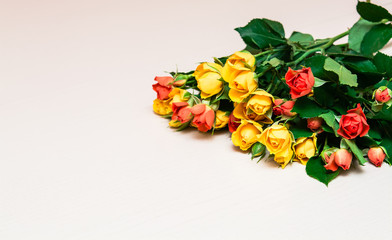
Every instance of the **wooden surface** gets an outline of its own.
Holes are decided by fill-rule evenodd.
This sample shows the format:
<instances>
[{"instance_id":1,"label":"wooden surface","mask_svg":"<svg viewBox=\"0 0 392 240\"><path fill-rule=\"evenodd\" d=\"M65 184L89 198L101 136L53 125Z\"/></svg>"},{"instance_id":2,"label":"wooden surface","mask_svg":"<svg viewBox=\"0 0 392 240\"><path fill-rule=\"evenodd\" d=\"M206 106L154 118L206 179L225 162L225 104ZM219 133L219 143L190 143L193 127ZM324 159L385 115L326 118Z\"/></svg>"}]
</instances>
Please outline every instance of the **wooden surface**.
<instances>
[{"instance_id":1,"label":"wooden surface","mask_svg":"<svg viewBox=\"0 0 392 240\"><path fill-rule=\"evenodd\" d=\"M355 9L356 1L277 0L273 1L128 1L122 0L19 1L2 1L0 14L0 239L54 239L58 240L101 239L293 239L389 239L392 232L392 168L385 164L379 169L367 163L365 167L357 166L331 183L328 188L306 175L304 166L294 162L283 170L272 162L261 161L258 165L246 154L233 147L228 133L202 134L192 130L178 133L167 127L168 121L152 114L152 102L155 96L151 88L155 76L171 70L189 71L195 68L198 62L212 60L212 56L225 56L245 47L234 28L245 25L251 18L264 17L283 22L288 37L293 30L312 34L317 38L334 36L346 30L359 18ZM374 1L392 10L392 1Z\"/></svg>"}]
</instances>

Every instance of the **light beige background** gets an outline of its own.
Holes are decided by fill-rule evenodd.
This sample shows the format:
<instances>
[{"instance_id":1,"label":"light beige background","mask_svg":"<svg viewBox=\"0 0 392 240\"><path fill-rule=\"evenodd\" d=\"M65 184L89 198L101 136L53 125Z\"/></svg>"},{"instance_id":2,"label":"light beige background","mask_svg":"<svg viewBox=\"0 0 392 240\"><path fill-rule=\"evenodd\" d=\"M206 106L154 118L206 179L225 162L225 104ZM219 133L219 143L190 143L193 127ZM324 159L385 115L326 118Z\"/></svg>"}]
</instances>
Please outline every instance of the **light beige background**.
<instances>
[{"instance_id":1,"label":"light beige background","mask_svg":"<svg viewBox=\"0 0 392 240\"><path fill-rule=\"evenodd\" d=\"M178 133L167 127L168 121L153 114L151 105L155 95L151 88L154 76L175 69L177 64L180 72L194 69L199 61L210 61L211 57L227 55L245 46L233 28L245 25L251 18L264 17L280 21L285 25L287 37L294 30L313 34L317 38L333 36L344 31L358 19L355 9L356 1L329 0L265 1L138 1L104 0L36 1L2 0L0 8L0 240L21 239L224 239L389 239L392 234L392 168L384 164L380 169L368 164L364 167L357 166L331 183L329 188L308 177L303 166L294 162L283 171L271 162L256 163L247 155L234 148L227 133L219 133L213 136L192 131ZM392 1L375 1L392 10Z\"/></svg>"}]
</instances>

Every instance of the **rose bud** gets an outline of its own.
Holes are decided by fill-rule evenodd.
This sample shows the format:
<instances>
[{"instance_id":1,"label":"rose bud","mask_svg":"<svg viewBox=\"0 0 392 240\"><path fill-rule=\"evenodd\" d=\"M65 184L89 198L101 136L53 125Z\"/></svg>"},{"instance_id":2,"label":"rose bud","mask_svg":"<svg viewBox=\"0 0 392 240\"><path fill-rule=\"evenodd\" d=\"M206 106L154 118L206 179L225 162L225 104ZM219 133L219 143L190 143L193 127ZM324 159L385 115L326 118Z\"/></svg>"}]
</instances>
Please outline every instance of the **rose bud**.
<instances>
[{"instance_id":1,"label":"rose bud","mask_svg":"<svg viewBox=\"0 0 392 240\"><path fill-rule=\"evenodd\" d=\"M347 139L353 139L357 137L358 136L362 137L366 135L368 133L369 129L369 125L367 124L367 120L360 105L361 104L357 104L357 108L349 110L348 110L346 115L342 115L342 116L339 123L339 128L337 131L338 134L343 137Z\"/></svg>"},{"instance_id":2,"label":"rose bud","mask_svg":"<svg viewBox=\"0 0 392 240\"><path fill-rule=\"evenodd\" d=\"M324 153L324 158L327 164L323 167L328 170L335 171L338 169L338 166L335 161L335 152L333 152L329 155L329 157L327 153Z\"/></svg>"},{"instance_id":3,"label":"rose bud","mask_svg":"<svg viewBox=\"0 0 392 240\"><path fill-rule=\"evenodd\" d=\"M172 77L168 76L166 77L155 77L155 79L153 79L159 83L157 83L153 85L152 84L153 90L157 92L157 99L164 100L168 99L169 97L169 93L171 92L172 88L172 84L174 80Z\"/></svg>"},{"instance_id":4,"label":"rose bud","mask_svg":"<svg viewBox=\"0 0 392 240\"><path fill-rule=\"evenodd\" d=\"M292 99L295 99L306 95L312 92L312 89L315 83L315 81L311 68L303 68L300 70L294 70L290 68L289 68L285 76L286 84L289 86Z\"/></svg>"},{"instance_id":5,"label":"rose bud","mask_svg":"<svg viewBox=\"0 0 392 240\"><path fill-rule=\"evenodd\" d=\"M174 102L176 103L172 103L172 108L173 114L171 119L172 119L169 123L170 126L173 127L178 127L182 125L184 123L189 122L192 118L191 108L189 107L187 102Z\"/></svg>"},{"instance_id":6,"label":"rose bud","mask_svg":"<svg viewBox=\"0 0 392 240\"><path fill-rule=\"evenodd\" d=\"M307 119L307 127L311 130L315 132L319 131L320 130L322 126L323 120L321 117L315 117Z\"/></svg>"},{"instance_id":7,"label":"rose bud","mask_svg":"<svg viewBox=\"0 0 392 240\"><path fill-rule=\"evenodd\" d=\"M171 100L170 98L165 100L161 100L157 98L153 102L153 111L157 114L163 116L167 115L172 113Z\"/></svg>"},{"instance_id":8,"label":"rose bud","mask_svg":"<svg viewBox=\"0 0 392 240\"><path fill-rule=\"evenodd\" d=\"M190 77L192 77L192 74L187 75L185 74L178 74L178 76L177 74L173 83L174 86L179 87L183 86Z\"/></svg>"},{"instance_id":9,"label":"rose bud","mask_svg":"<svg viewBox=\"0 0 392 240\"><path fill-rule=\"evenodd\" d=\"M241 123L241 120L237 118L232 114L234 113L231 113L229 117L228 127L230 132L233 133L238 127Z\"/></svg>"},{"instance_id":10,"label":"rose bud","mask_svg":"<svg viewBox=\"0 0 392 240\"><path fill-rule=\"evenodd\" d=\"M192 123L193 126L197 127L199 131L204 132L206 132L212 128L214 124L215 116L215 112L208 106L204 104L197 104L191 108L191 112L194 116Z\"/></svg>"},{"instance_id":11,"label":"rose bud","mask_svg":"<svg viewBox=\"0 0 392 240\"><path fill-rule=\"evenodd\" d=\"M386 156L386 155L381 147L372 147L374 148L370 148L368 152L368 157L371 163L375 165L376 167L380 167L382 164Z\"/></svg>"},{"instance_id":12,"label":"rose bud","mask_svg":"<svg viewBox=\"0 0 392 240\"><path fill-rule=\"evenodd\" d=\"M281 110L280 105L285 101L282 99L276 99L274 102L273 113L278 116L282 115L282 108Z\"/></svg>"},{"instance_id":13,"label":"rose bud","mask_svg":"<svg viewBox=\"0 0 392 240\"><path fill-rule=\"evenodd\" d=\"M278 116L281 115L288 117L292 117L293 116L297 114L291 111L294 106L295 102L293 101L286 101L285 103L283 99L276 99L274 102L275 107L273 109L273 113Z\"/></svg>"},{"instance_id":14,"label":"rose bud","mask_svg":"<svg viewBox=\"0 0 392 240\"><path fill-rule=\"evenodd\" d=\"M375 99L379 102L383 103L388 102L391 98L392 93L390 89L389 89L384 86L377 89L374 94Z\"/></svg>"},{"instance_id":15,"label":"rose bud","mask_svg":"<svg viewBox=\"0 0 392 240\"><path fill-rule=\"evenodd\" d=\"M349 169L352 161L352 155L348 150L344 149L340 149L335 152L334 160L337 166L339 166L343 169L345 170Z\"/></svg>"},{"instance_id":16,"label":"rose bud","mask_svg":"<svg viewBox=\"0 0 392 240\"><path fill-rule=\"evenodd\" d=\"M215 116L216 114L215 125L215 129L219 129L223 128L228 124L229 120L228 112L223 111L219 110L217 110Z\"/></svg>"},{"instance_id":17,"label":"rose bud","mask_svg":"<svg viewBox=\"0 0 392 240\"><path fill-rule=\"evenodd\" d=\"M298 161L302 163L302 164L306 165L309 159L315 155L317 150L317 146L316 142L317 142L316 134L312 134L314 135L310 137L301 137L295 140L297 141L293 144L293 148L295 155L294 161Z\"/></svg>"}]
</instances>

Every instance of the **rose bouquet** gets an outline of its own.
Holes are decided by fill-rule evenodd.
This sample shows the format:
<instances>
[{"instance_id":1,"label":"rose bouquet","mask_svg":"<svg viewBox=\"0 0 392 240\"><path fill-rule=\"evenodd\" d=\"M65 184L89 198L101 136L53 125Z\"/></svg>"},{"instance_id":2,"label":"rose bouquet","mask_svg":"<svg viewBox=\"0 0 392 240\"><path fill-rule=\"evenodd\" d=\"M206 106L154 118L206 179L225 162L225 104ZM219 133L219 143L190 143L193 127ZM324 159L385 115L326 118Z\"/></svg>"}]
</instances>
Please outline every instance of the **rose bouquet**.
<instances>
[{"instance_id":1,"label":"rose bouquet","mask_svg":"<svg viewBox=\"0 0 392 240\"><path fill-rule=\"evenodd\" d=\"M368 2L358 2L357 11L361 17L349 30L331 38L323 39L315 39L309 34L294 32L286 39L283 26L278 22L266 19L253 19L246 26L234 29L239 33L246 45L245 49L226 57L214 58L214 62L203 62L192 72L170 72L171 76L154 78L157 82L152 87L158 93L152 107L155 113L171 119L168 125L179 130L195 126L200 132L205 132L228 128L233 144L242 150L251 152L252 158L263 159L267 150L273 158L282 168L294 161L304 164L308 175L328 185L342 171L349 170L353 160L363 165L368 161L378 167L384 162L391 164L392 152L392 92L388 87L392 78L392 57L378 51L392 38L392 15L384 8ZM348 43L338 44L334 42L348 35Z\"/></svg>"}]
</instances>

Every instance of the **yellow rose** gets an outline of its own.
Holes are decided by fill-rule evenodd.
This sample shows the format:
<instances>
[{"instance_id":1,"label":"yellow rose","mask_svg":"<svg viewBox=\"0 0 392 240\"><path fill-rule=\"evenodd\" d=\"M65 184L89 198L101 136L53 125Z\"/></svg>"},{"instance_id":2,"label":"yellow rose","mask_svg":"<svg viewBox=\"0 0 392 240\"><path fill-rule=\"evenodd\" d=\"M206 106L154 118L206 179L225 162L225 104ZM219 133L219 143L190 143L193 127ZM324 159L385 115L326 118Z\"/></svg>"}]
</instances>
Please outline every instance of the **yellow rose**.
<instances>
[{"instance_id":1,"label":"yellow rose","mask_svg":"<svg viewBox=\"0 0 392 240\"><path fill-rule=\"evenodd\" d=\"M260 140L261 134L263 130L261 125L256 122L251 121L247 120L241 120L241 124L238 126L237 130L233 132L232 137L233 144L240 147L240 149L244 151L250 148L252 145Z\"/></svg>"},{"instance_id":2,"label":"yellow rose","mask_svg":"<svg viewBox=\"0 0 392 240\"><path fill-rule=\"evenodd\" d=\"M271 120L272 114L272 108L274 100L272 95L263 90L259 90L254 92L255 96L251 97L247 103L241 103L235 104L235 107L233 111L233 115L237 118L251 120L259 122L266 124L270 124L274 122Z\"/></svg>"},{"instance_id":3,"label":"yellow rose","mask_svg":"<svg viewBox=\"0 0 392 240\"><path fill-rule=\"evenodd\" d=\"M169 94L169 99L173 100L170 102L184 102L188 101L190 97L190 93L185 90L178 88L174 88Z\"/></svg>"},{"instance_id":4,"label":"yellow rose","mask_svg":"<svg viewBox=\"0 0 392 240\"><path fill-rule=\"evenodd\" d=\"M216 129L224 128L228 123L229 119L229 114L226 112L219 110L216 111L215 130Z\"/></svg>"},{"instance_id":5,"label":"yellow rose","mask_svg":"<svg viewBox=\"0 0 392 240\"><path fill-rule=\"evenodd\" d=\"M158 114L161 115L167 115L171 113L172 113L171 100L171 99L162 100L158 99L155 99L153 102L153 111Z\"/></svg>"},{"instance_id":6,"label":"yellow rose","mask_svg":"<svg viewBox=\"0 0 392 240\"><path fill-rule=\"evenodd\" d=\"M293 138L291 132L284 126L280 125L272 125L262 132L260 142L265 145L270 153L275 155L274 160L284 168L291 160L293 156L292 146Z\"/></svg>"},{"instance_id":7,"label":"yellow rose","mask_svg":"<svg viewBox=\"0 0 392 240\"><path fill-rule=\"evenodd\" d=\"M237 74L238 75L233 75L234 77L228 81L230 90L229 91L229 96L232 101L237 102L241 102L257 89L258 83L256 79L255 73L251 71L242 71Z\"/></svg>"},{"instance_id":8,"label":"yellow rose","mask_svg":"<svg viewBox=\"0 0 392 240\"><path fill-rule=\"evenodd\" d=\"M251 120L257 122L259 122L265 124L272 124L273 122L270 117L272 116L262 115L258 115L251 110L246 108L247 103L237 103L239 104L235 104L235 109L234 107L233 113L234 117L238 118L239 119Z\"/></svg>"},{"instance_id":9,"label":"yellow rose","mask_svg":"<svg viewBox=\"0 0 392 240\"><path fill-rule=\"evenodd\" d=\"M254 56L247 51L239 51L237 52L236 52L227 59L225 64L221 72L223 79L224 79L229 82L229 81L225 79L229 79L234 78L230 75L234 74L236 75L241 71L254 71L255 69L255 63L256 61Z\"/></svg>"},{"instance_id":10,"label":"yellow rose","mask_svg":"<svg viewBox=\"0 0 392 240\"><path fill-rule=\"evenodd\" d=\"M201 93L201 98L207 98L217 94L221 91L223 87L223 82L219 79L221 79L220 71L222 70L222 66L218 64L214 63L201 63L196 69L194 73L194 75L198 83L198 88L200 89Z\"/></svg>"},{"instance_id":11,"label":"yellow rose","mask_svg":"<svg viewBox=\"0 0 392 240\"><path fill-rule=\"evenodd\" d=\"M306 165L307 161L316 154L317 148L316 142L317 142L316 134L313 134L312 137L302 137L297 139L295 144L293 145L293 149L295 153L295 161L298 161L305 165Z\"/></svg>"},{"instance_id":12,"label":"yellow rose","mask_svg":"<svg viewBox=\"0 0 392 240\"><path fill-rule=\"evenodd\" d=\"M251 110L258 115L263 115L265 114L272 109L274 98L272 95L267 92L263 90L258 90L253 93L254 94L249 100L246 108Z\"/></svg>"},{"instance_id":13,"label":"yellow rose","mask_svg":"<svg viewBox=\"0 0 392 240\"><path fill-rule=\"evenodd\" d=\"M229 95L230 99L236 102L240 102L248 96L254 91L255 91L258 85L254 72L255 68L255 57L247 51L243 51L235 53L228 58L222 70L221 71L221 75L224 80L229 83L230 90Z\"/></svg>"},{"instance_id":14,"label":"yellow rose","mask_svg":"<svg viewBox=\"0 0 392 240\"><path fill-rule=\"evenodd\" d=\"M169 126L173 128L178 128L183 125L182 124L180 121L176 120L172 120L169 122Z\"/></svg>"}]
</instances>

